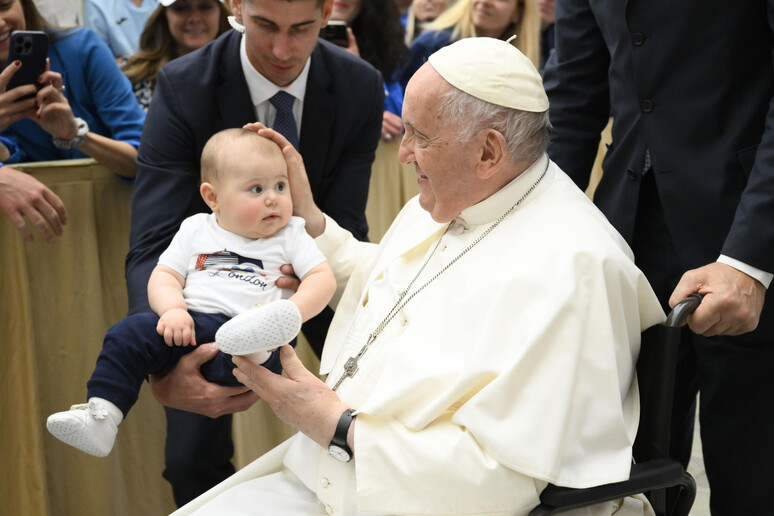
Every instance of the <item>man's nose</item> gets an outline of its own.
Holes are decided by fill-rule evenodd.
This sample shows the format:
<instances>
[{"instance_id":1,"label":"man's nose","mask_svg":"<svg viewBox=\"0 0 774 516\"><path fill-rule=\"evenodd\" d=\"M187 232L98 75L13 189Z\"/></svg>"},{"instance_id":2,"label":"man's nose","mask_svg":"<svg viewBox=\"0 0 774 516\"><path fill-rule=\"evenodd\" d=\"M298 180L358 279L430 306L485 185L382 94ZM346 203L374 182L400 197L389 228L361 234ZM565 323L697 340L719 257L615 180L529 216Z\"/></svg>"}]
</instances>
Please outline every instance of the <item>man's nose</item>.
<instances>
[{"instance_id":1,"label":"man's nose","mask_svg":"<svg viewBox=\"0 0 774 516\"><path fill-rule=\"evenodd\" d=\"M398 153L398 159L400 163L405 164L409 164L415 161L413 154L413 150L407 140L405 132L401 140Z\"/></svg>"},{"instance_id":2,"label":"man's nose","mask_svg":"<svg viewBox=\"0 0 774 516\"><path fill-rule=\"evenodd\" d=\"M282 61L287 61L292 56L291 50L291 46L290 37L286 34L279 34L275 36L272 49L273 55L277 58Z\"/></svg>"}]
</instances>

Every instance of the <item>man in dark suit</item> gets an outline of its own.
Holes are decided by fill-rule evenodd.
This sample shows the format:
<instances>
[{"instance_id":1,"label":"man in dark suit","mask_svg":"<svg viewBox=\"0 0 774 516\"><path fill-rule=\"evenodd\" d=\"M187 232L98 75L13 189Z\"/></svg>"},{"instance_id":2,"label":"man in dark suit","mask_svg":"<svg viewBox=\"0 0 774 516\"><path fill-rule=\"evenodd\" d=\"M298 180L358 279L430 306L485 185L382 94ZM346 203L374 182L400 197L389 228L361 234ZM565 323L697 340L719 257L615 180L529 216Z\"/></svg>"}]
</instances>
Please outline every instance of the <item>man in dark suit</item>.
<instances>
[{"instance_id":1,"label":"man in dark suit","mask_svg":"<svg viewBox=\"0 0 774 516\"><path fill-rule=\"evenodd\" d=\"M234 29L200 50L172 61L159 72L138 155L138 172L133 197L130 252L125 263L131 313L148 310L146 290L149 274L184 218L207 209L198 192L201 148L216 131L258 121L270 126L282 115L271 99L279 90L291 95L292 131L300 134L298 142L315 198L336 221L364 241L367 233L365 210L371 166L380 135L384 98L381 75L364 61L318 38L331 13L332 0L230 0L235 19L244 26L244 36ZM217 351L211 346L200 346L161 381L176 389L171 396L168 389L153 389L167 409L166 479L172 484L175 500L181 505L232 474L231 413L248 408L258 398L245 388L229 388L208 384L193 372ZM305 335L319 355L331 315L314 326L304 325Z\"/></svg>"},{"instance_id":2,"label":"man in dark suit","mask_svg":"<svg viewBox=\"0 0 774 516\"><path fill-rule=\"evenodd\" d=\"M549 154L583 189L587 186L602 127L613 117L612 140L603 164L603 176L593 199L632 246L639 265L666 306L696 291L705 295L704 300L684 332L673 423L672 454L687 464L690 454L696 395L700 391L700 421L706 472L710 481L712 514L770 514L774 505L774 492L771 487L774 470L774 384L770 372L774 359L774 306L764 302L774 267L774 73L772 66L774 0L754 0L732 3L720 0L556 0L556 48L546 67L544 80L551 104L550 117L555 129Z\"/></svg>"}]
</instances>

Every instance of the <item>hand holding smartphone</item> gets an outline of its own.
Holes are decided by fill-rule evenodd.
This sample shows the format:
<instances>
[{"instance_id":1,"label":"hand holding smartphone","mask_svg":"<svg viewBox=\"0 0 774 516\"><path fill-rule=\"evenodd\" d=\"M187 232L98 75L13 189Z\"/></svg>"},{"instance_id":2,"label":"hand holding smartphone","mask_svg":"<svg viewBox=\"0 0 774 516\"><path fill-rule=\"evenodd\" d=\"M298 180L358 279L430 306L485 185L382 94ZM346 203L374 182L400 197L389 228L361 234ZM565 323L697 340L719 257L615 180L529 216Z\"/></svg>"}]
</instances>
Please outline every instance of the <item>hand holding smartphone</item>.
<instances>
[{"instance_id":1,"label":"hand holding smartphone","mask_svg":"<svg viewBox=\"0 0 774 516\"><path fill-rule=\"evenodd\" d=\"M13 31L10 37L9 54L7 64L18 60L23 64L9 81L6 87L6 91L21 85L33 84L39 87L37 80L40 75L46 71L46 60L48 45L48 37L46 33L41 31ZM30 98L29 95L23 98Z\"/></svg>"},{"instance_id":2,"label":"hand holding smartphone","mask_svg":"<svg viewBox=\"0 0 774 516\"><path fill-rule=\"evenodd\" d=\"M330 20L327 25L320 30L320 37L342 47L347 47L349 43L347 31L347 22L343 21Z\"/></svg>"}]
</instances>

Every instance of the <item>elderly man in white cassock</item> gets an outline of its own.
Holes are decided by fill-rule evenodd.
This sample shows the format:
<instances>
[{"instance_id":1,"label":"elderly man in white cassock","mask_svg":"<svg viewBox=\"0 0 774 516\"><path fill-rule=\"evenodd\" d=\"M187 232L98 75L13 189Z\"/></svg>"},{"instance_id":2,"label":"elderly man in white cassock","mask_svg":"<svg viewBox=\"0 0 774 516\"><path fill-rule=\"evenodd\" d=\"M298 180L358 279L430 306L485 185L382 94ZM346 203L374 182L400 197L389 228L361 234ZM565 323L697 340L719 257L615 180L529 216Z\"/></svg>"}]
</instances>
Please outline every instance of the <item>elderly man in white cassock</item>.
<instances>
[{"instance_id":1,"label":"elderly man in white cassock","mask_svg":"<svg viewBox=\"0 0 774 516\"><path fill-rule=\"evenodd\" d=\"M180 510L180 514L340 515L451 514L521 515L535 506L546 483L582 488L628 478L638 420L638 398L635 368L641 331L665 317L644 275L635 267L629 248L596 208L545 154L550 126L547 116L548 102L537 70L519 51L505 41L470 37L436 52L414 76L407 87L403 112L405 131L399 154L401 161L414 164L421 193L405 206L380 244L359 242L314 205L299 155L280 136L267 129L254 127L284 146L296 209L337 275L338 291L331 304L336 312L320 362L324 383L302 366L289 345L280 353L287 376L276 375L242 357L234 357L236 377L266 400L280 418L300 430L294 437ZM573 512L586 515L652 514L645 498L633 497Z\"/></svg>"}]
</instances>

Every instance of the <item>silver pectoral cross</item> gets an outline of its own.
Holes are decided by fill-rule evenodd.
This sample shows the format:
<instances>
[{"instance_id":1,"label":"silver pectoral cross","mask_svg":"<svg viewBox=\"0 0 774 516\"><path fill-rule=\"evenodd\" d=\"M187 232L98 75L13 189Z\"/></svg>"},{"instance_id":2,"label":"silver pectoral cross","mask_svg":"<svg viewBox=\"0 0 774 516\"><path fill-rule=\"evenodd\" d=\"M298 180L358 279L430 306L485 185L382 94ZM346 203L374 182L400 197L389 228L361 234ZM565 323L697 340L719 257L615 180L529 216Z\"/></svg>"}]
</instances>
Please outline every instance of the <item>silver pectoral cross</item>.
<instances>
[{"instance_id":1,"label":"silver pectoral cross","mask_svg":"<svg viewBox=\"0 0 774 516\"><path fill-rule=\"evenodd\" d=\"M358 361L359 357L351 357L344 363L344 376L349 377L353 377L358 370Z\"/></svg>"},{"instance_id":2,"label":"silver pectoral cross","mask_svg":"<svg viewBox=\"0 0 774 516\"><path fill-rule=\"evenodd\" d=\"M348 358L343 367L344 371L342 375L333 387L334 392L346 378L353 377L357 373L358 369L358 359L360 355Z\"/></svg>"},{"instance_id":3,"label":"silver pectoral cross","mask_svg":"<svg viewBox=\"0 0 774 516\"><path fill-rule=\"evenodd\" d=\"M366 343L356 356L349 357L346 361L343 366L344 371L333 387L334 392L346 378L350 378L355 376L359 369L358 363L360 359L371 344L376 339L376 335L371 333Z\"/></svg>"}]
</instances>

